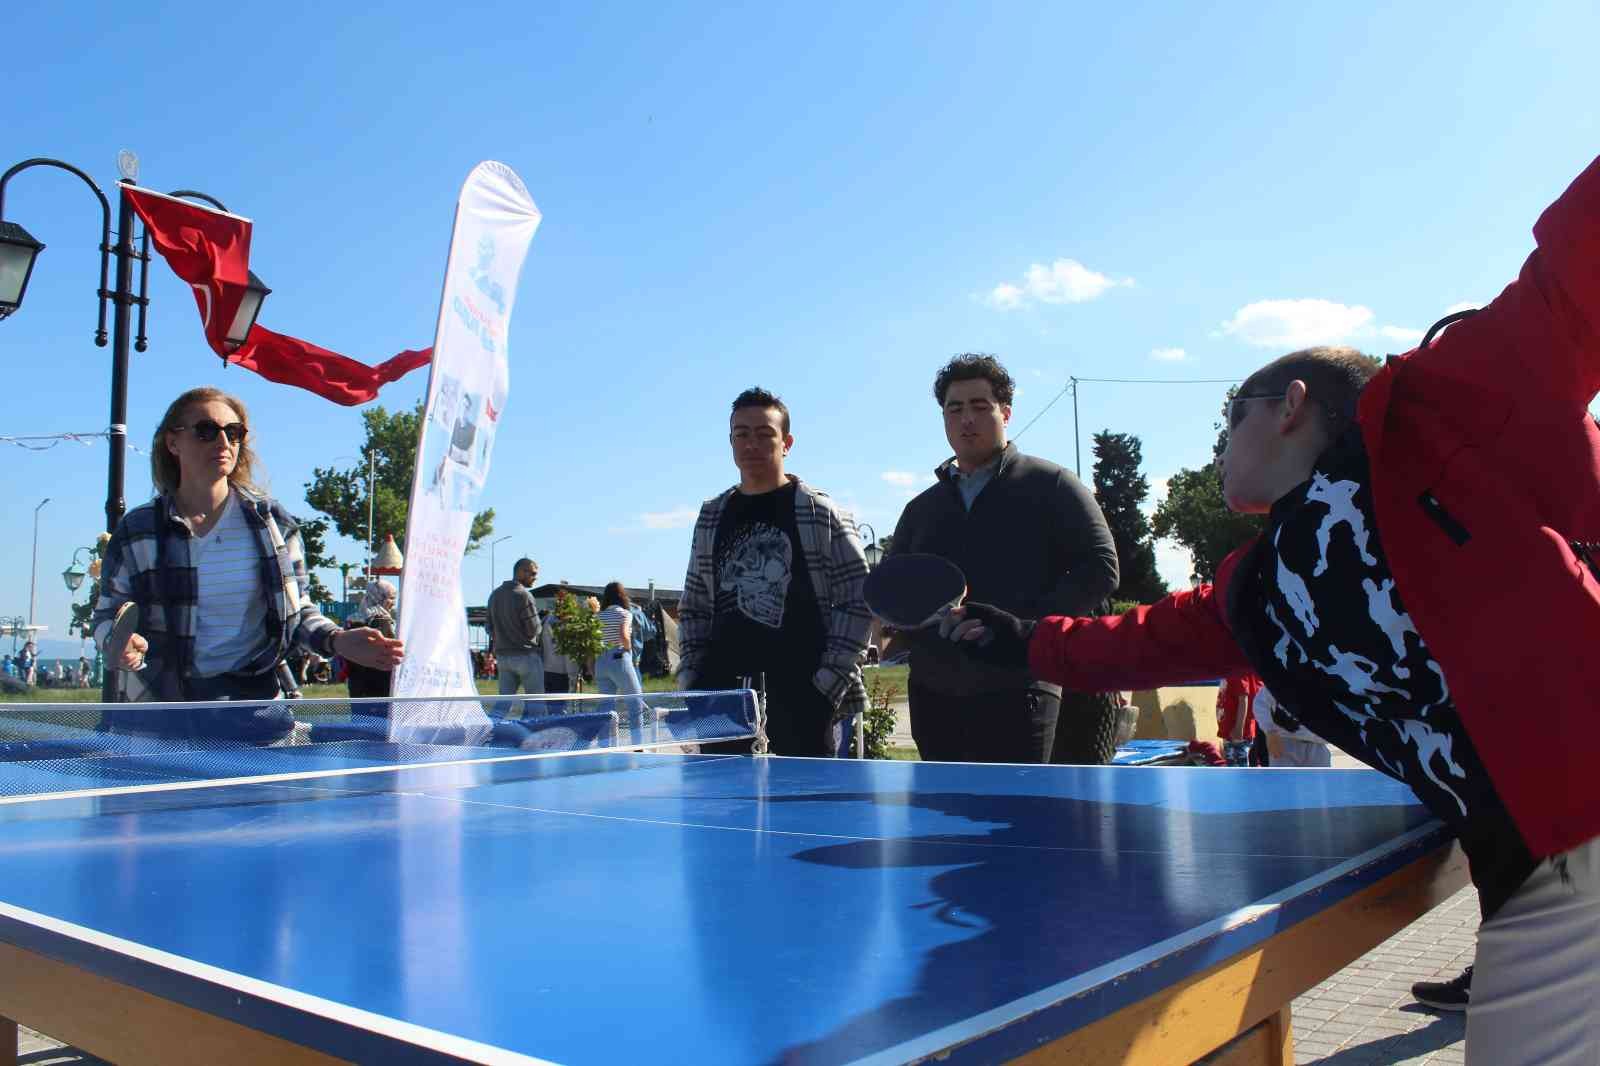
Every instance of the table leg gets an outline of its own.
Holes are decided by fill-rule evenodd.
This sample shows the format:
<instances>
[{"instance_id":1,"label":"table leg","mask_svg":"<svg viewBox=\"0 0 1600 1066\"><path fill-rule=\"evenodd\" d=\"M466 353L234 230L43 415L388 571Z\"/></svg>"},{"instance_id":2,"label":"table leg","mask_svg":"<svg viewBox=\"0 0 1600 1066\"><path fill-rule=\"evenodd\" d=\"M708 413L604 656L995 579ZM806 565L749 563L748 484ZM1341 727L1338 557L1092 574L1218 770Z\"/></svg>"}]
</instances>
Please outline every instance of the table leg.
<instances>
[{"instance_id":1,"label":"table leg","mask_svg":"<svg viewBox=\"0 0 1600 1066\"><path fill-rule=\"evenodd\" d=\"M9 1019L0 1017L0 1066L16 1066L20 1052L19 1043L20 1037L18 1023Z\"/></svg>"},{"instance_id":2,"label":"table leg","mask_svg":"<svg viewBox=\"0 0 1600 1066\"><path fill-rule=\"evenodd\" d=\"M1294 1046L1290 1005L1286 1004L1279 1012L1262 1023L1265 1028L1268 1041L1269 1063L1273 1066L1295 1066Z\"/></svg>"},{"instance_id":3,"label":"table leg","mask_svg":"<svg viewBox=\"0 0 1600 1066\"><path fill-rule=\"evenodd\" d=\"M1290 1006L1286 1004L1279 1011L1252 1027L1217 1051L1201 1060L1204 1066L1294 1066L1293 1041Z\"/></svg>"}]
</instances>

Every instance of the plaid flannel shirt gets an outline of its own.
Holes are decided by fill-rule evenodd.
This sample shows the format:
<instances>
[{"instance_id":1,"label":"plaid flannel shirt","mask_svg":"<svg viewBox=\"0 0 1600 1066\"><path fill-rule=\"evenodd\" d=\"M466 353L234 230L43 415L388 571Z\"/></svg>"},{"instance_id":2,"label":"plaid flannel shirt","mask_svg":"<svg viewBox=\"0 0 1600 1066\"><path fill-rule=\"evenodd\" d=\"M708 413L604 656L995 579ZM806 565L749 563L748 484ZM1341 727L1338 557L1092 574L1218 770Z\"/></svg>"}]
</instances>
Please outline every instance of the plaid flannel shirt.
<instances>
[{"instance_id":1,"label":"plaid flannel shirt","mask_svg":"<svg viewBox=\"0 0 1600 1066\"><path fill-rule=\"evenodd\" d=\"M181 700L193 669L198 606L198 572L191 559L192 531L187 521L175 512L168 497L162 496L127 513L109 541L103 557L100 594L92 616L94 641L103 648L117 609L132 600L140 609L138 631L149 643L145 669L134 675L154 700ZM301 537L294 519L275 500L235 488L239 507L261 551L261 584L267 600L266 640L259 654L237 672L255 674L273 669L291 645L298 644L326 657L333 655L332 640L341 627L317 611L309 596L309 582Z\"/></svg>"},{"instance_id":2,"label":"plaid flannel shirt","mask_svg":"<svg viewBox=\"0 0 1600 1066\"><path fill-rule=\"evenodd\" d=\"M827 495L796 479L796 523L817 603L826 612L824 652L813 677L814 686L832 702L842 718L865 711L866 693L860 670L871 622L862 593L867 567L854 522ZM714 561L715 536L727 503L738 488L734 487L703 503L693 531L691 555L679 607L680 681L688 685L701 672L710 649L717 585Z\"/></svg>"}]
</instances>

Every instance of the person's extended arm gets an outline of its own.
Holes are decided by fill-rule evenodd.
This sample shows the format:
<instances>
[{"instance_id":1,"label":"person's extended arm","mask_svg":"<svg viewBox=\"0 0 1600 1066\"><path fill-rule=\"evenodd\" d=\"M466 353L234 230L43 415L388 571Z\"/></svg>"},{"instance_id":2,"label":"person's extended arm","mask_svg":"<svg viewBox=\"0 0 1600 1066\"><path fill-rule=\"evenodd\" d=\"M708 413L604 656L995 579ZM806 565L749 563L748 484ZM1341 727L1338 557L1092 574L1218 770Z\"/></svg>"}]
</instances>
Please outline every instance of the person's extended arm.
<instances>
[{"instance_id":1,"label":"person's extended arm","mask_svg":"<svg viewBox=\"0 0 1600 1066\"><path fill-rule=\"evenodd\" d=\"M1032 616L1038 618L1053 615L1077 616L1098 610L1119 583L1119 564L1114 540L1104 516L1091 490L1079 480L1063 472L1046 518L1054 526L1058 557L1066 569L1031 605Z\"/></svg>"},{"instance_id":2,"label":"person's extended arm","mask_svg":"<svg viewBox=\"0 0 1600 1066\"><path fill-rule=\"evenodd\" d=\"M293 573L285 578L296 585L298 608L290 624L290 641L326 657L336 654L362 665L384 670L392 670L403 659L403 646L399 640L386 638L373 627L345 630L318 611L309 594L309 576L305 563L303 544L298 527L290 523L283 531L284 543Z\"/></svg>"},{"instance_id":3,"label":"person's extended arm","mask_svg":"<svg viewBox=\"0 0 1600 1066\"><path fill-rule=\"evenodd\" d=\"M1006 665L1028 665L1037 678L1080 692L1151 688L1212 678L1252 669L1227 624L1217 586L1207 585L1171 594L1154 605L1138 607L1121 615L1090 617L1048 617L1035 623L979 602L958 607L941 631L975 658ZM1250 549L1249 544L1232 554L1219 570L1224 587L1231 571Z\"/></svg>"}]
</instances>

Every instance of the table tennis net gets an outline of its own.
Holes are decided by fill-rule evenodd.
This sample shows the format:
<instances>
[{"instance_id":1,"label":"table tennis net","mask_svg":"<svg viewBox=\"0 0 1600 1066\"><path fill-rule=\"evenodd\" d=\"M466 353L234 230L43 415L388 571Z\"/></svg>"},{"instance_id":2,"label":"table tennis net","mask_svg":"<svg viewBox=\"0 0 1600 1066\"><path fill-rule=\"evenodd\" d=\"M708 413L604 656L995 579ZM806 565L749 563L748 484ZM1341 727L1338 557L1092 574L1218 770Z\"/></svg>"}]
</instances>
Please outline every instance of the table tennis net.
<instances>
[{"instance_id":1,"label":"table tennis net","mask_svg":"<svg viewBox=\"0 0 1600 1066\"><path fill-rule=\"evenodd\" d=\"M632 750L671 751L718 741L758 739L761 729L756 693L746 690L706 692L663 692L629 696L567 695L290 700L175 703L0 703L0 797L189 780L205 780L369 766L406 765L489 758Z\"/></svg>"}]
</instances>

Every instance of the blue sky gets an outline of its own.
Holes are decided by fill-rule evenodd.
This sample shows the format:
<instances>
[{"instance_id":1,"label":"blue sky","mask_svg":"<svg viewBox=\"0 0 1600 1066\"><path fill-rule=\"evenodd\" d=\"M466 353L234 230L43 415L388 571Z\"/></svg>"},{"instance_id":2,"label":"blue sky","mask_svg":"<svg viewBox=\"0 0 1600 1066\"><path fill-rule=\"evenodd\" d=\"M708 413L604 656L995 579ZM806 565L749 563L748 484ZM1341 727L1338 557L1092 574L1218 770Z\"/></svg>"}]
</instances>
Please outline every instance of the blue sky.
<instances>
[{"instance_id":1,"label":"blue sky","mask_svg":"<svg viewBox=\"0 0 1600 1066\"><path fill-rule=\"evenodd\" d=\"M884 535L947 450L929 386L939 363L960 350L998 353L1021 384L1012 427L1028 424L1073 375L1091 378L1234 378L1299 344L1342 340L1376 353L1401 351L1451 306L1490 299L1519 269L1538 213L1600 149L1600 67L1592 61L1600 14L1594 4L1174 5L707 5L422 5L401 1L364 16L315 5L197 9L192 5L24 5L7 13L9 105L0 135L0 166L37 154L66 158L111 188L119 148L138 151L150 187L203 189L255 221L252 265L273 289L261 322L369 362L431 341L454 195L477 160L499 158L522 174L545 216L523 274L510 340L512 388L489 483L503 571L522 552L541 560L544 578L681 585L695 505L736 479L725 441L728 401L754 383L784 395L796 420L791 470L837 496ZM5 213L46 243L22 311L0 325L0 435L103 430L109 406L110 352L93 346L97 208L74 178L37 169L11 182ZM272 490L297 509L313 465L357 452L359 413L220 364L205 348L188 290L158 262L151 272L150 351L134 357L128 424L142 449L171 396L202 382L233 389L250 406ZM40 498L37 619L61 635L69 610L59 571L103 526L106 446L68 443L38 454L0 445L0 615L27 613L33 506ZM1140 436L1151 482L1208 459L1222 385L1084 385L1080 396L1085 478L1091 433L1104 427ZM1021 438L1024 450L1073 465L1071 398L1063 399ZM465 563L466 600L479 603L494 582L486 550ZM427 383L421 370L384 390L389 408L411 406ZM147 460L130 454L129 505L148 496ZM1188 562L1168 550L1163 573L1181 582ZM335 555L358 561L359 545L335 540Z\"/></svg>"}]
</instances>

